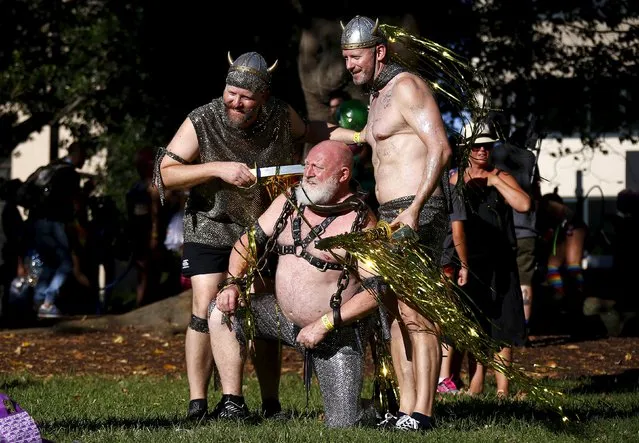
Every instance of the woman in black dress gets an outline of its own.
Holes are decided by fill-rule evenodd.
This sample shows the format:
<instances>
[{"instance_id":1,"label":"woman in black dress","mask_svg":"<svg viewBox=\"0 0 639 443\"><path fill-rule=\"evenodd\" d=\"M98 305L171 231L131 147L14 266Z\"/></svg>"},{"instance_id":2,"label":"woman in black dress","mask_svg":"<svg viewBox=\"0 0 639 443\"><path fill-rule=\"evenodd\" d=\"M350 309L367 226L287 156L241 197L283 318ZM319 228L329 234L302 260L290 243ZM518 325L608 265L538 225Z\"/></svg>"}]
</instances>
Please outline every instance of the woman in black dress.
<instances>
[{"instance_id":1,"label":"woman in black dress","mask_svg":"<svg viewBox=\"0 0 639 443\"><path fill-rule=\"evenodd\" d=\"M501 360L502 364L509 365L512 360L512 347L523 345L526 339L524 313L516 259L516 243L512 211L526 212L530 206L530 199L511 175L494 167L490 161L490 155L498 140L491 128L485 125L478 130L467 127L465 132L478 134L471 143L468 163L463 173L466 214L464 225L467 249L469 274L468 282L464 289L474 304L473 308L486 333L504 345L494 357ZM469 356L470 394L476 394L483 392L486 367ZM508 395L508 379L496 370L497 394ZM451 183L455 185L460 178L456 172L451 177Z\"/></svg>"}]
</instances>

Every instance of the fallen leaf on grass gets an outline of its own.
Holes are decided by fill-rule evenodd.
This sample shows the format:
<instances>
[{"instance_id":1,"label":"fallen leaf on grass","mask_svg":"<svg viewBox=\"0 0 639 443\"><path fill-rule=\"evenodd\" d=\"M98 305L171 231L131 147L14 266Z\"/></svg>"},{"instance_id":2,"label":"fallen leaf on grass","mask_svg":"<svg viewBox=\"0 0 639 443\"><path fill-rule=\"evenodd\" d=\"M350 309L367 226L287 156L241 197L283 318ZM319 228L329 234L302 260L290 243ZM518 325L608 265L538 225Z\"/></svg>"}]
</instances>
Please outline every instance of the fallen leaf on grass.
<instances>
[{"instance_id":1,"label":"fallen leaf on grass","mask_svg":"<svg viewBox=\"0 0 639 443\"><path fill-rule=\"evenodd\" d=\"M173 371L177 369L178 368L174 365L170 364L164 364L163 368L168 371Z\"/></svg>"},{"instance_id":2,"label":"fallen leaf on grass","mask_svg":"<svg viewBox=\"0 0 639 443\"><path fill-rule=\"evenodd\" d=\"M624 356L625 361L629 361L632 360L632 355L629 351L627 354L626 352L625 358Z\"/></svg>"},{"instance_id":3,"label":"fallen leaf on grass","mask_svg":"<svg viewBox=\"0 0 639 443\"><path fill-rule=\"evenodd\" d=\"M154 354L159 355L163 354L166 352L160 349L156 349L152 352L154 352Z\"/></svg>"},{"instance_id":4,"label":"fallen leaf on grass","mask_svg":"<svg viewBox=\"0 0 639 443\"><path fill-rule=\"evenodd\" d=\"M119 344L124 343L124 337L122 335L118 335L111 341L114 343Z\"/></svg>"}]
</instances>

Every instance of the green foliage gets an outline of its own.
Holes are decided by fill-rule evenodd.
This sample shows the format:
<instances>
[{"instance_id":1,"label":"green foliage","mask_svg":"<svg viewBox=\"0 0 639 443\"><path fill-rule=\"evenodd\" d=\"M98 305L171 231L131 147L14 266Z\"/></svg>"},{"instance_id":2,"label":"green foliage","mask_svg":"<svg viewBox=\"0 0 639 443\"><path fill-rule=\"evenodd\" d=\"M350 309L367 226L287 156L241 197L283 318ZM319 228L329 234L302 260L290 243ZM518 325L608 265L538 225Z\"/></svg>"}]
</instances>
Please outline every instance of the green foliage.
<instances>
[{"instance_id":1,"label":"green foliage","mask_svg":"<svg viewBox=\"0 0 639 443\"><path fill-rule=\"evenodd\" d=\"M365 428L341 430L325 428L322 422L322 405L317 383L312 384L308 415L304 413L306 400L301 376L287 372L282 379L281 399L285 409L293 411L293 419L285 422L269 421L260 423L206 422L199 425L186 423L182 420L188 400L188 387L185 379L134 376L126 377L68 377L57 376L42 378L7 374L0 376L0 390L10 395L37 421L45 437L55 441L109 442L204 441L281 442L353 442L386 441L403 442L424 441L424 434L401 433ZM566 412L580 418L564 424L554 413L545 413L528 400L499 400L492 393L481 397L455 396L444 397L436 402L437 428L426 435L429 442L517 442L634 441L639 438L639 399L635 378L609 376L618 380L605 389L600 380L584 379L551 382L552 388L566 392ZM255 377L248 377L244 390L249 407L253 412L260 407L259 388ZM209 397L213 406L221 394L213 391ZM370 388L370 379L364 385Z\"/></svg>"},{"instance_id":2,"label":"green foliage","mask_svg":"<svg viewBox=\"0 0 639 443\"><path fill-rule=\"evenodd\" d=\"M428 15L415 10L421 4L403 0L381 8L373 3L362 11L360 3L331 0L316 5L311 2L244 2L243 33L238 33L234 21L211 21L219 6L186 0L178 10L150 2L139 3L102 1L76 2L57 0L16 0L4 3L0 21L0 153L3 157L31 134L56 121L70 130L74 137L97 149L103 147L125 164L110 159L110 168L127 170L133 134L138 147L166 145L188 111L222 93L227 49L236 54L249 50L260 50L268 60L279 59L280 67L274 79L274 92L300 110L304 108L296 67L298 35L316 19L345 20L355 14L382 15L382 20L408 15L403 24L475 61L492 81L491 94L504 122L521 128L535 116L541 133L579 134L583 139L596 139L602 132L617 131L621 138L637 141L638 106L633 106L639 93L635 78L639 34L637 2L614 0L603 2L511 1L471 2L465 1L430 3ZM560 36L569 34L582 44L567 44ZM278 17L278 27L263 18L270 14ZM114 152L122 148L127 152L121 155Z\"/></svg>"}]
</instances>

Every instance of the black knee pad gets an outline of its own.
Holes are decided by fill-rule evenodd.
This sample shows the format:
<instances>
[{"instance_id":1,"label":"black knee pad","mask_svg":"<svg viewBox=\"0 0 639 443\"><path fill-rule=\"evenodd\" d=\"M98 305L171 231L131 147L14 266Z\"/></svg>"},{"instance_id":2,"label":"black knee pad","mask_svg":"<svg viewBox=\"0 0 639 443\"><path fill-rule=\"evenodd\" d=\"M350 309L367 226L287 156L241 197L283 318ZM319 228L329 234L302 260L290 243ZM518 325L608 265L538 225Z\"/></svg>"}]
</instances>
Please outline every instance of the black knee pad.
<instances>
[{"instance_id":1,"label":"black knee pad","mask_svg":"<svg viewBox=\"0 0 639 443\"><path fill-rule=\"evenodd\" d=\"M189 323L188 327L193 330L200 333L207 334L209 333L208 322L207 320L196 316L192 314L190 323Z\"/></svg>"}]
</instances>

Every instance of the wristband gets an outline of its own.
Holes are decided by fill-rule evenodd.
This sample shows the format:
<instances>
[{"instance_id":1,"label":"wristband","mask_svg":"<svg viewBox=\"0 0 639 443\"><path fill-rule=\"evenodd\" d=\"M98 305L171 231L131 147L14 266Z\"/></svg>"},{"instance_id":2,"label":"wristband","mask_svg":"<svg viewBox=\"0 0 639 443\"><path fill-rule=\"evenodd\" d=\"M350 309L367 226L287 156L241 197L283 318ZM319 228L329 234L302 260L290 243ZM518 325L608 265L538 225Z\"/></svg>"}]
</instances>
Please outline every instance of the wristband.
<instances>
[{"instance_id":1,"label":"wristband","mask_svg":"<svg viewBox=\"0 0 639 443\"><path fill-rule=\"evenodd\" d=\"M331 331L334 329L334 325L333 324L329 319L326 313L321 318L322 323L327 330L328 331L330 332Z\"/></svg>"},{"instance_id":2,"label":"wristband","mask_svg":"<svg viewBox=\"0 0 639 443\"><path fill-rule=\"evenodd\" d=\"M361 143L361 137L360 139L361 133L356 131L356 132L353 133L353 137L352 138L354 143L359 144Z\"/></svg>"}]
</instances>

